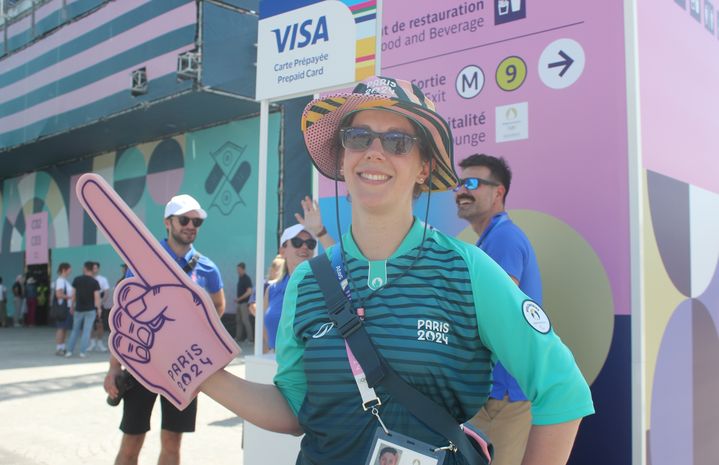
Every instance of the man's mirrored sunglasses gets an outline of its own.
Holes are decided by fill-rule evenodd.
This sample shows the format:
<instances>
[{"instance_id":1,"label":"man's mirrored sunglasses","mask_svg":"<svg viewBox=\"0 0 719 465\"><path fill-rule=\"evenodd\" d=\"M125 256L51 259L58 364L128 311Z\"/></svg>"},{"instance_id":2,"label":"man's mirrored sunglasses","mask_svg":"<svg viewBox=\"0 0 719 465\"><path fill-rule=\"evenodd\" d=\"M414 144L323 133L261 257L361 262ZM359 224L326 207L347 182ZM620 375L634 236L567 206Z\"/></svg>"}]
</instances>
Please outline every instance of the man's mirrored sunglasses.
<instances>
[{"instance_id":1,"label":"man's mirrored sunglasses","mask_svg":"<svg viewBox=\"0 0 719 465\"><path fill-rule=\"evenodd\" d=\"M359 151L367 150L371 145L375 138L379 138L383 149L387 153L395 155L403 155L409 153L419 138L415 136L398 131L380 132L376 132L367 128L359 127L348 127L340 129L340 136L343 147L350 150Z\"/></svg>"},{"instance_id":2,"label":"man's mirrored sunglasses","mask_svg":"<svg viewBox=\"0 0 719 465\"><path fill-rule=\"evenodd\" d=\"M187 226L191 220L194 227L198 228L203 224L204 220L205 219L199 218L192 218L182 215L184 216L175 216L178 220L179 224L182 226Z\"/></svg>"},{"instance_id":3,"label":"man's mirrored sunglasses","mask_svg":"<svg viewBox=\"0 0 719 465\"><path fill-rule=\"evenodd\" d=\"M463 187L469 190L474 190L478 189L480 185L498 186L501 185L497 182L480 178L474 177L470 177L468 178L460 179L459 184L452 190L455 192L459 191Z\"/></svg>"},{"instance_id":4,"label":"man's mirrored sunglasses","mask_svg":"<svg viewBox=\"0 0 719 465\"><path fill-rule=\"evenodd\" d=\"M302 247L303 244L306 244L309 250L314 250L317 245L317 240L313 238L308 239L304 240L299 237L295 237L290 239L290 241L293 247L298 249Z\"/></svg>"}]
</instances>

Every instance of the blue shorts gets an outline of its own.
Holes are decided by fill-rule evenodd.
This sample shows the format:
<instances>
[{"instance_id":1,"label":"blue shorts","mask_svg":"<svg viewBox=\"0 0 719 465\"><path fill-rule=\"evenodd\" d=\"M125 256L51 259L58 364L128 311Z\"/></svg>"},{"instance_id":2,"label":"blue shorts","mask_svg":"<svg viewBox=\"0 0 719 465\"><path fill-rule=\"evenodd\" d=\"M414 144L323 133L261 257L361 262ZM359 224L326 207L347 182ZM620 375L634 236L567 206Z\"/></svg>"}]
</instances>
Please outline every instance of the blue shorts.
<instances>
[{"instance_id":1,"label":"blue shorts","mask_svg":"<svg viewBox=\"0 0 719 465\"><path fill-rule=\"evenodd\" d=\"M73 325L73 315L69 314L68 313L68 317L64 320L60 321L56 321L56 328L58 329L71 330Z\"/></svg>"}]
</instances>

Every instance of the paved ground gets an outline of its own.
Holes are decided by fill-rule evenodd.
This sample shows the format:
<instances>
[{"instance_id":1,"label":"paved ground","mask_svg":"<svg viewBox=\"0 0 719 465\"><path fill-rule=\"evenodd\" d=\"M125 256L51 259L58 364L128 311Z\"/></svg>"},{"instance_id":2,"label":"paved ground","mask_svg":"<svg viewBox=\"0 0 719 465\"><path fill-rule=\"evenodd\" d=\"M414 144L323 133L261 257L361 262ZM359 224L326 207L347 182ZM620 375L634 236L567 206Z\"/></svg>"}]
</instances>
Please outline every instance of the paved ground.
<instances>
[{"instance_id":1,"label":"paved ground","mask_svg":"<svg viewBox=\"0 0 719 465\"><path fill-rule=\"evenodd\" d=\"M92 353L85 359L76 358L66 359L54 355L54 329L45 327L35 328L0 328L0 465L84 465L112 464L121 438L118 428L122 407L108 407L102 384L108 366L106 353ZM182 451L182 464L243 465L242 441L243 421L200 393L197 426L197 432L184 436ZM159 401L140 458L140 465L157 463L159 448ZM230 371L244 376L244 356L240 355L229 367ZM243 353L251 353L252 347L243 345Z\"/></svg>"}]
</instances>

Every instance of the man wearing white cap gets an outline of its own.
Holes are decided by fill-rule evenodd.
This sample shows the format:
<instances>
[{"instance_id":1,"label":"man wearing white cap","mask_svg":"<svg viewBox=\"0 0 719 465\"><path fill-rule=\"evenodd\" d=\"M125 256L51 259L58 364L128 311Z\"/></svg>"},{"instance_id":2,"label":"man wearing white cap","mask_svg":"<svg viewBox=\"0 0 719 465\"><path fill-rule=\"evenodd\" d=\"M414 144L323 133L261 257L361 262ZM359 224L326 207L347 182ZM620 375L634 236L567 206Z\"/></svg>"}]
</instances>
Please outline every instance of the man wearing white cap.
<instances>
[{"instance_id":1,"label":"man wearing white cap","mask_svg":"<svg viewBox=\"0 0 719 465\"><path fill-rule=\"evenodd\" d=\"M194 198L186 194L174 196L166 205L164 215L164 222L167 232L167 238L160 242L167 252L191 278L194 282L207 291L219 316L223 314L225 306L225 299L222 279L218 268L211 260L197 252L193 245L202 224L207 217L207 213ZM124 432L115 465L136 465L146 432L150 430L150 418L157 395L146 389L138 382L126 379L120 383L133 385L123 393L123 417L119 428ZM185 410L180 411L162 397L161 451L158 463L176 465L180 463L180 449L182 433L194 431L197 408L197 398ZM104 382L105 389L112 399L120 396L117 377L122 374L121 363L111 355L110 368ZM133 275L129 271L126 277Z\"/></svg>"}]
</instances>

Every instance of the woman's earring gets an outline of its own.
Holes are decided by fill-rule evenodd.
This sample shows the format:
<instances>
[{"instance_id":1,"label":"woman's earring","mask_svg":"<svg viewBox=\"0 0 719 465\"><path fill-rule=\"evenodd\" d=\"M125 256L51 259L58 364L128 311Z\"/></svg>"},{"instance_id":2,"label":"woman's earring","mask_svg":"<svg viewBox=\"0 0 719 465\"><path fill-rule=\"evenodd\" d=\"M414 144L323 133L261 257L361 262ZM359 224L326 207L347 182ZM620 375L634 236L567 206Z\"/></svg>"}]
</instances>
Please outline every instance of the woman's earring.
<instances>
[{"instance_id":1,"label":"woman's earring","mask_svg":"<svg viewBox=\"0 0 719 465\"><path fill-rule=\"evenodd\" d=\"M419 178L418 180L419 184L423 184L424 182L424 178Z\"/></svg>"}]
</instances>

